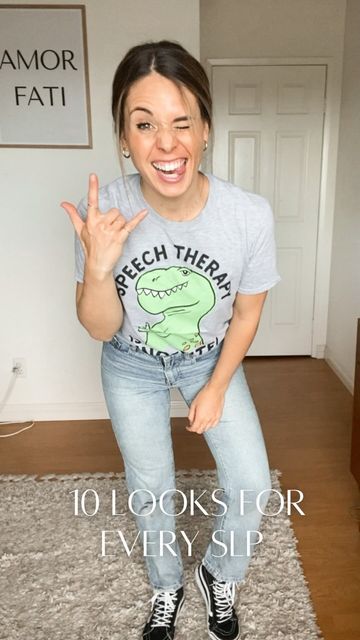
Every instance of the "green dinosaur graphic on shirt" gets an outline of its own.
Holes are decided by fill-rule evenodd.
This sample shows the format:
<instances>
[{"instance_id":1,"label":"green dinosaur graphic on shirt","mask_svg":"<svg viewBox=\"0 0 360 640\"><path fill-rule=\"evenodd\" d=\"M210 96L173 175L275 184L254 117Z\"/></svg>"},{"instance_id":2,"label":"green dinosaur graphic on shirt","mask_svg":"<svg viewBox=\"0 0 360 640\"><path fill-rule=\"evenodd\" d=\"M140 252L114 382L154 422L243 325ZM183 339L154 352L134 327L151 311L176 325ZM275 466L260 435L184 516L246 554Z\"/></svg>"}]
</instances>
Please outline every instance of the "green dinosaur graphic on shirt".
<instances>
[{"instance_id":1,"label":"green dinosaur graphic on shirt","mask_svg":"<svg viewBox=\"0 0 360 640\"><path fill-rule=\"evenodd\" d=\"M163 319L150 326L149 322L144 325L138 327L139 332L146 333L145 344L159 350L165 349L170 344L178 350L188 351L203 344L199 326L201 320L215 305L215 292L209 279L202 275L185 267L177 266L172 266L168 268L160 268L149 271L141 275L136 284L139 305L147 312L151 314L163 314Z\"/></svg>"}]
</instances>

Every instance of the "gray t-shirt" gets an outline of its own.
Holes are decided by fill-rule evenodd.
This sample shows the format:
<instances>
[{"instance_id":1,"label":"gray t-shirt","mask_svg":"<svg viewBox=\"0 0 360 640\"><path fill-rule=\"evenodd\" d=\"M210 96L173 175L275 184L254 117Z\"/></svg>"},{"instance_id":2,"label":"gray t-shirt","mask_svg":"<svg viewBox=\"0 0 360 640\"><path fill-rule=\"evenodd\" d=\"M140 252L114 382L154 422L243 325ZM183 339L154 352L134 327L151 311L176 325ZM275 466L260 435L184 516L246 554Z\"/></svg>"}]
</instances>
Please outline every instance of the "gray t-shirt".
<instances>
[{"instance_id":1,"label":"gray t-shirt","mask_svg":"<svg viewBox=\"0 0 360 640\"><path fill-rule=\"evenodd\" d=\"M142 194L139 173L114 180L99 190L99 208L104 213L113 207L117 207L126 219L131 219L140 209L147 208L149 212L131 233L124 246L123 253L113 271L117 289L124 311L123 324L117 333L128 342L137 344L145 352L151 354L170 354L180 351L206 353L222 340L228 327L236 293L255 294L268 290L281 280L276 267L276 253L273 214L268 201L259 195L245 191L210 174L206 174L209 180L209 194L205 206L194 219L178 222L164 218L147 204ZM80 242L75 233L76 280L83 283L84 265L84 253ZM87 214L87 199L83 197L78 207L79 213L84 220Z\"/></svg>"}]
</instances>

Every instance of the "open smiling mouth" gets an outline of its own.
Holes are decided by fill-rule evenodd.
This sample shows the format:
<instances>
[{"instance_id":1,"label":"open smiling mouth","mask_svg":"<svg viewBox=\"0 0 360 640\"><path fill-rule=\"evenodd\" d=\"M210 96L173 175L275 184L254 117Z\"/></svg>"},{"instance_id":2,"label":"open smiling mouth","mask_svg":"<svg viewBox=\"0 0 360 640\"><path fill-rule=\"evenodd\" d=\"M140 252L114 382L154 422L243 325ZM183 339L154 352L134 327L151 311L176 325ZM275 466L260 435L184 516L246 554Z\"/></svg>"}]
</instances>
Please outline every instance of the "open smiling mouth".
<instances>
[{"instance_id":1,"label":"open smiling mouth","mask_svg":"<svg viewBox=\"0 0 360 640\"><path fill-rule=\"evenodd\" d=\"M167 175L171 175L176 174L181 175L184 171L188 159L184 158L175 161L169 162L152 162L152 166L158 171Z\"/></svg>"}]
</instances>

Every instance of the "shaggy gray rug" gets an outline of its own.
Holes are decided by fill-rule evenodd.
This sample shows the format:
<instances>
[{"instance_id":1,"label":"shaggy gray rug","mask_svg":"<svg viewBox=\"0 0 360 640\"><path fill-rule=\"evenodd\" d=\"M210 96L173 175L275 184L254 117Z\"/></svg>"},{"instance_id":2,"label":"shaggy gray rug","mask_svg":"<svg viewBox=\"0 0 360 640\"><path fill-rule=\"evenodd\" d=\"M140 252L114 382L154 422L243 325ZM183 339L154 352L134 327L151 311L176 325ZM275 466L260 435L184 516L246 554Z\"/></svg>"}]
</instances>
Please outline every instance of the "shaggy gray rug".
<instances>
[{"instance_id":1,"label":"shaggy gray rug","mask_svg":"<svg viewBox=\"0 0 360 640\"><path fill-rule=\"evenodd\" d=\"M127 510L127 495L123 474L98 474L59 476L0 476L0 515L1 519L0 548L0 639L8 640L139 640L150 605L152 591L149 586L141 548L138 544L129 558L125 551L101 557L100 533L102 529L125 531L129 541L135 537L137 530L132 514ZM284 510L275 517L263 517L261 527L264 538L252 556L245 581L237 590L236 608L240 618L242 640L312 640L323 638L317 624L290 521ZM201 531L195 541L192 556L187 556L186 545L182 547L185 576L186 600L178 621L176 640L206 640L204 603L195 585L194 566L201 558L211 534L212 519L200 514L192 516L186 513L177 517L177 527L186 531ZM206 489L209 495L217 487L215 471L177 471L177 487L188 495L189 489ZM87 489L95 490L100 499L99 511L93 516L74 515L74 492L77 488L81 493ZM111 494L114 487L119 498L116 509L127 512L120 520L111 515ZM277 509L279 497L273 494L266 508L274 513ZM88 492L85 505L88 512L92 512L95 493ZM280 490L279 471L272 471L273 488ZM207 507L213 512L214 504L210 502Z\"/></svg>"}]
</instances>

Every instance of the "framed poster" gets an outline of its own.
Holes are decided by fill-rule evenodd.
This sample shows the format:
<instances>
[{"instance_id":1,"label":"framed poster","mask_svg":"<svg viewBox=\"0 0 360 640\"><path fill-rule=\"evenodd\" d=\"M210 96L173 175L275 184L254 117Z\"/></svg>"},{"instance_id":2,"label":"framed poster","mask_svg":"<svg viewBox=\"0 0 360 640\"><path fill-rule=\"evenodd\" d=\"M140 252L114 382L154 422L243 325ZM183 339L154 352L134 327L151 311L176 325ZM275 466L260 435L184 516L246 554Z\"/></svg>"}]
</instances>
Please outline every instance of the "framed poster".
<instances>
[{"instance_id":1,"label":"framed poster","mask_svg":"<svg viewBox=\"0 0 360 640\"><path fill-rule=\"evenodd\" d=\"M0 147L41 147L92 148L92 143L88 67L87 52L85 7L81 5L12 5L0 4Z\"/></svg>"}]
</instances>

